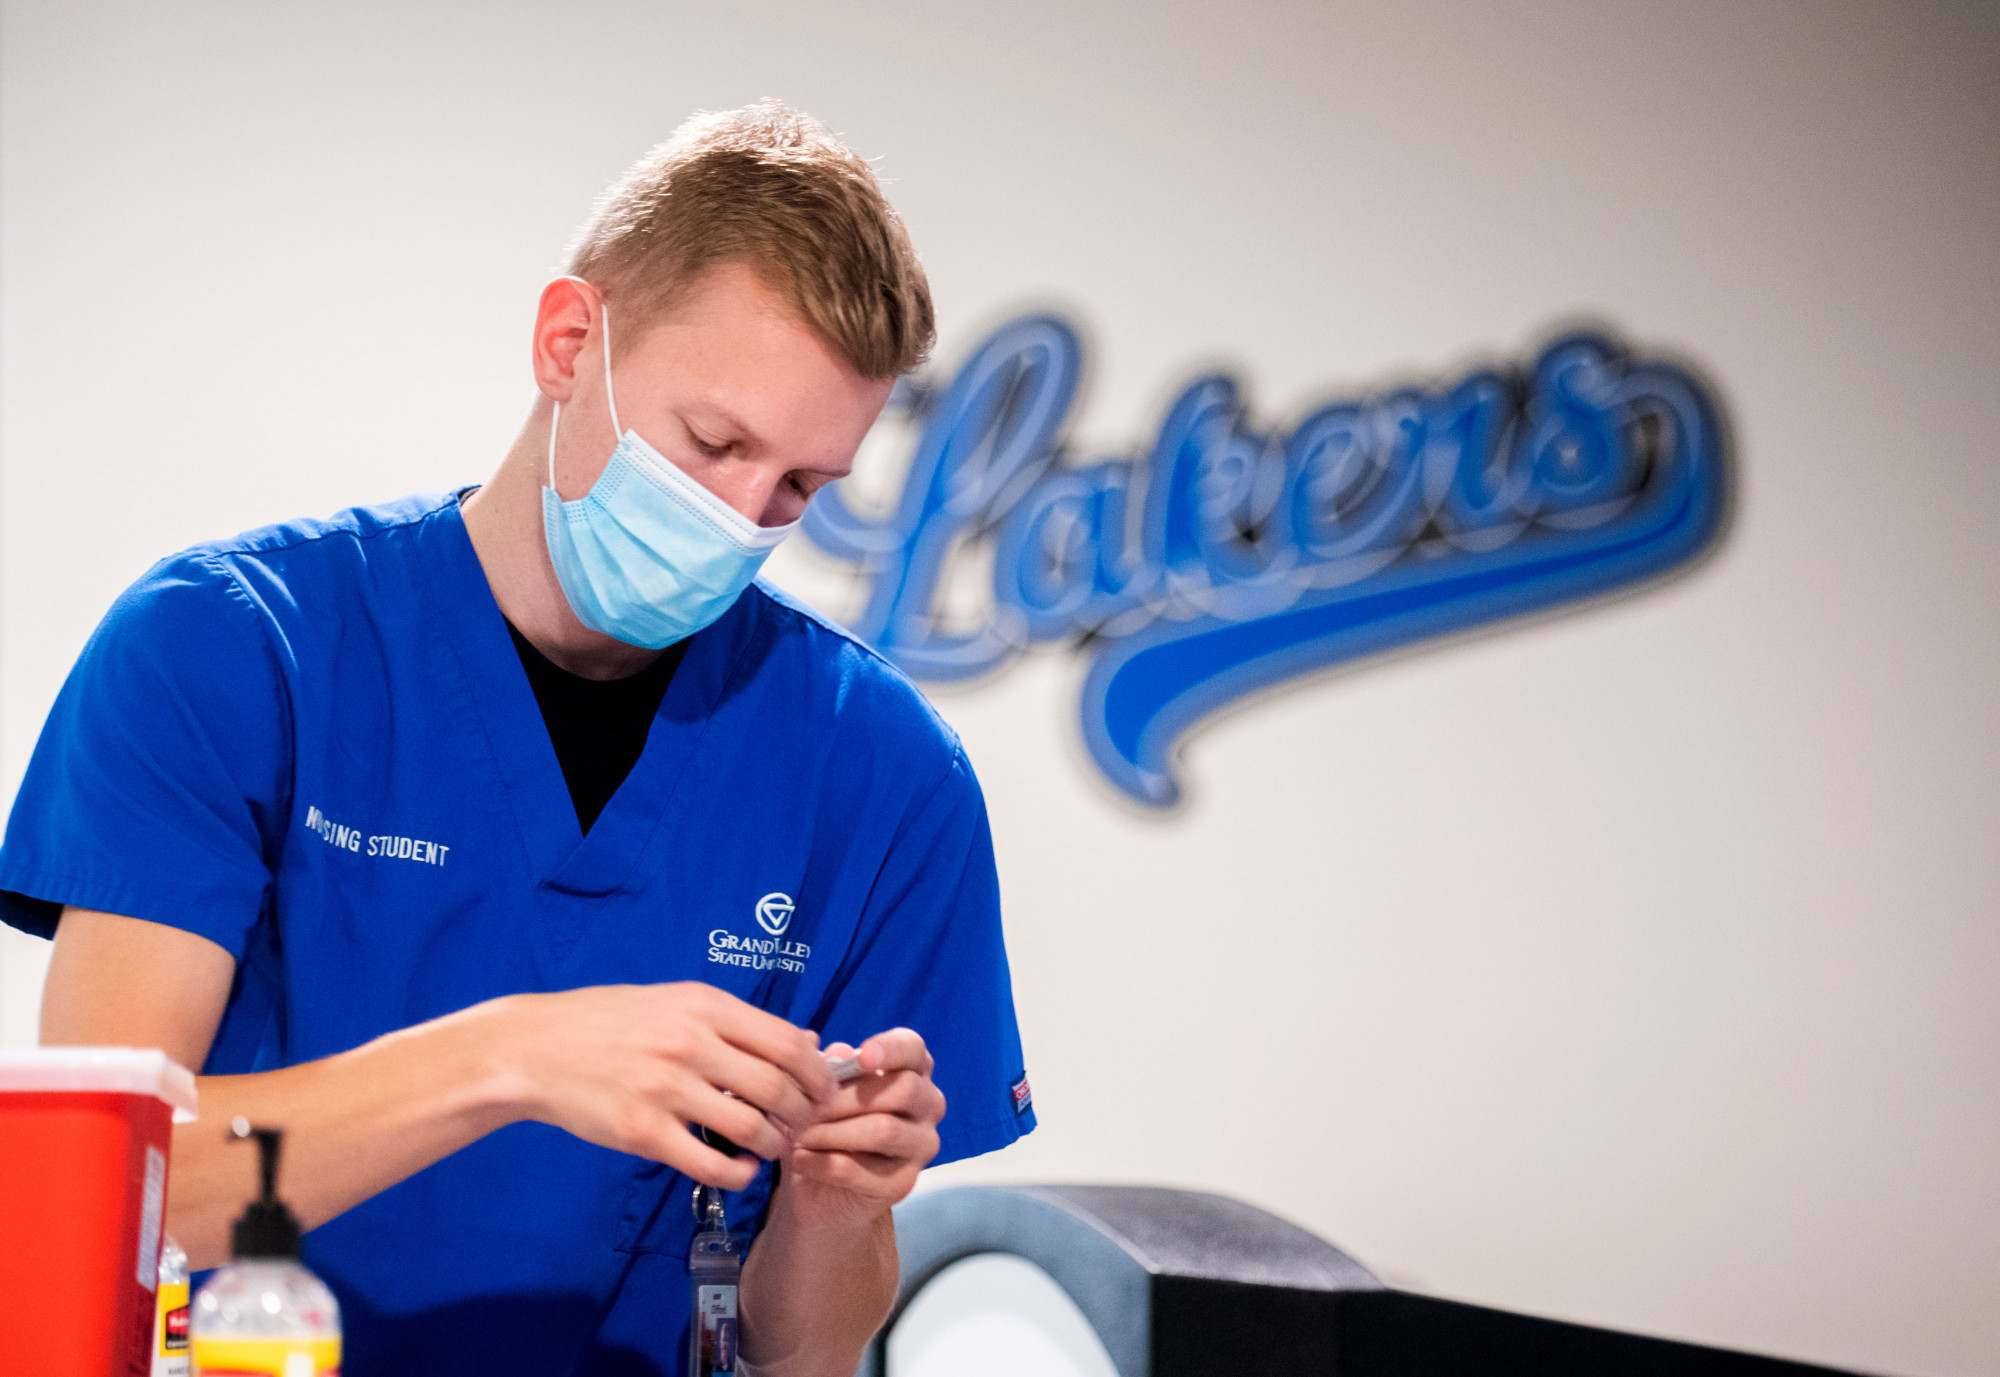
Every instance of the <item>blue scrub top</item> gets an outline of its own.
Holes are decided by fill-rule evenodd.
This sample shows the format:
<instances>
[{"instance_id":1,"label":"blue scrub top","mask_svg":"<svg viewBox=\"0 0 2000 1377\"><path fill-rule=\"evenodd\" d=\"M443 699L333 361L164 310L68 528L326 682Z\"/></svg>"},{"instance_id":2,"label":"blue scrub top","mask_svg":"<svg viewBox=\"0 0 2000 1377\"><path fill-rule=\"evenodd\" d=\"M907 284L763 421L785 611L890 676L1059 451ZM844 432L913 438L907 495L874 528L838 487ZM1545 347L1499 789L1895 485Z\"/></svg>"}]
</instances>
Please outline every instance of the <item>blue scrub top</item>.
<instances>
[{"instance_id":1,"label":"blue scrub top","mask_svg":"<svg viewBox=\"0 0 2000 1377\"><path fill-rule=\"evenodd\" d=\"M999 1149L1034 1128L1001 928L996 873L983 797L958 739L904 676L852 637L761 583L689 643L636 765L587 835L582 834L541 714L465 529L456 494L426 496L263 529L162 560L119 599L90 640L52 709L9 819L0 865L0 919L48 936L64 903L164 923L211 938L238 959L237 977L203 1074L261 1071L324 1057L501 994L702 979L835 1042L907 1025L926 1037L948 1105L938 1163ZM587 1143L545 1124L519 1123L497 1131L309 1233L304 1260L334 1288L345 1314L350 1372L679 1373L686 1347L690 1180L665 1166ZM774 1175L726 1198L738 1233L761 1225Z\"/></svg>"}]
</instances>

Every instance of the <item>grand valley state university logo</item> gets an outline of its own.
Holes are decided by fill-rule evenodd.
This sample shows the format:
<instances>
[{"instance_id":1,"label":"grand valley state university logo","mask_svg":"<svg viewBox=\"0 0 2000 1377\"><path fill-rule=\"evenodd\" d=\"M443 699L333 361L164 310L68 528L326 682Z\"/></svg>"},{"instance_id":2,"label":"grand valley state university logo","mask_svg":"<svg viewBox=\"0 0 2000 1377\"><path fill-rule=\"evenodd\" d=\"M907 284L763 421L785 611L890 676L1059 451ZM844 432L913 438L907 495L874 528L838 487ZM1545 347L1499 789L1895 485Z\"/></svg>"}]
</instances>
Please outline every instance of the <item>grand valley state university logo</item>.
<instances>
[{"instance_id":1,"label":"grand valley state university logo","mask_svg":"<svg viewBox=\"0 0 2000 1377\"><path fill-rule=\"evenodd\" d=\"M1663 361L1634 358L1601 334L1573 334L1552 342L1518 376L1483 370L1432 390L1413 388L1317 406L1284 431L1255 429L1232 376L1199 376L1176 396L1145 453L1074 464L1062 438L1079 377L1079 339L1062 318L1037 313L993 330L941 392L906 378L889 403L913 424L918 438L899 500L880 518L858 513L830 488L807 509L805 531L819 547L859 567L869 591L852 629L919 680L961 681L990 673L1034 643L1068 640L1091 659L1080 702L1084 741L1106 777L1135 799L1164 807L1179 794L1171 770L1176 742L1202 719L1240 696L1359 656L1601 593L1683 564L1714 538L1722 506L1724 457L1716 406L1694 375ZM991 556L991 602L980 625L948 626L937 611L950 562Z\"/></svg>"}]
</instances>

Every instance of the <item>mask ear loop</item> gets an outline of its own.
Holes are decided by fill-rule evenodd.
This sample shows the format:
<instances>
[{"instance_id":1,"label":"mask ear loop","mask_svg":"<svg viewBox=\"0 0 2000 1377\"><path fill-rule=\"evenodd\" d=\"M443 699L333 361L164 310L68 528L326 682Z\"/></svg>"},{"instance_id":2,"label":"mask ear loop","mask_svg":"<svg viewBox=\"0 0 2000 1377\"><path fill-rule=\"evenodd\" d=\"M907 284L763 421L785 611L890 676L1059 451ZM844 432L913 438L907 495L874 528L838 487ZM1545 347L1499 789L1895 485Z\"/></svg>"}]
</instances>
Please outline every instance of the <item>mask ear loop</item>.
<instances>
[{"instance_id":1,"label":"mask ear loop","mask_svg":"<svg viewBox=\"0 0 2000 1377\"><path fill-rule=\"evenodd\" d=\"M548 488L560 499L560 495L555 483L555 447L556 433L559 426L561 403L555 402L549 439L548 454Z\"/></svg>"},{"instance_id":2,"label":"mask ear loop","mask_svg":"<svg viewBox=\"0 0 2000 1377\"><path fill-rule=\"evenodd\" d=\"M622 431L615 405L615 398L613 394L609 359L610 347L608 317L608 305L601 308L601 324L604 336L603 345L603 356L607 401L614 429L614 437L622 437ZM555 460L556 436L559 426L561 403L556 401L552 418L548 449L548 486L560 498L555 479Z\"/></svg>"},{"instance_id":3,"label":"mask ear loop","mask_svg":"<svg viewBox=\"0 0 2000 1377\"><path fill-rule=\"evenodd\" d=\"M608 314L608 306L601 306L601 323L604 334L603 360L607 402L613 424L614 441L622 438L623 432L615 405L615 397L613 393L609 358L611 346L609 335Z\"/></svg>"}]
</instances>

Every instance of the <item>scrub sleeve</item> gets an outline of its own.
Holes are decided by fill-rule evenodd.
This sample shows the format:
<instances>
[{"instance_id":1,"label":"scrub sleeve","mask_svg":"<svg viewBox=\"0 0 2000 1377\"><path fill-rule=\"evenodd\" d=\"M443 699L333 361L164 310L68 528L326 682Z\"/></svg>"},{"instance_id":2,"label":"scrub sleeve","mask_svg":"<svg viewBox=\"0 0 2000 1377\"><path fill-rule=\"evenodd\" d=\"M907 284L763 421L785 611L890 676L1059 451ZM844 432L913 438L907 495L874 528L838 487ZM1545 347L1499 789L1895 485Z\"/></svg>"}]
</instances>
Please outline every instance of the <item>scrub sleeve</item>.
<instances>
[{"instance_id":1,"label":"scrub sleeve","mask_svg":"<svg viewBox=\"0 0 2000 1377\"><path fill-rule=\"evenodd\" d=\"M942 780L918 797L895 831L896 838L872 890L860 930L820 1013L822 1044L838 1040L855 1044L888 1027L907 1026L923 1036L935 1059L933 1079L948 1101L937 1165L1005 1147L1035 1127L1033 1105L1015 1090L1025 1086L1025 1073L1000 916L999 888L987 809L971 765L957 742Z\"/></svg>"},{"instance_id":2,"label":"scrub sleeve","mask_svg":"<svg viewBox=\"0 0 2000 1377\"><path fill-rule=\"evenodd\" d=\"M172 925L210 939L239 960L269 896L272 855L289 807L289 709L285 678L250 594L215 556L181 555L159 563L118 599L92 635L52 708L11 810L0 860L0 919L31 934L52 938L64 904Z\"/></svg>"}]
</instances>

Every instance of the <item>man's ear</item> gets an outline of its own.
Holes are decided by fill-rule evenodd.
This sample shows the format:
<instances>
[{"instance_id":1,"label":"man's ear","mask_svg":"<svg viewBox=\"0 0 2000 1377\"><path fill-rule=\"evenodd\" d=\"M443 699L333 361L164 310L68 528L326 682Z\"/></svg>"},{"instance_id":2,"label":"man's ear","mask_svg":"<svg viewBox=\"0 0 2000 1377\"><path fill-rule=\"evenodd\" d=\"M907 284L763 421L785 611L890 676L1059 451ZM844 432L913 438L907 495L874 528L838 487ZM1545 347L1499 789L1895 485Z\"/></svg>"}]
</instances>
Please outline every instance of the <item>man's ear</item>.
<instances>
[{"instance_id":1,"label":"man's ear","mask_svg":"<svg viewBox=\"0 0 2000 1377\"><path fill-rule=\"evenodd\" d=\"M591 324L603 311L602 295L586 279L564 274L548 281L540 294L531 342L531 370L540 391L555 402L567 404L575 392L576 363L589 334Z\"/></svg>"}]
</instances>

